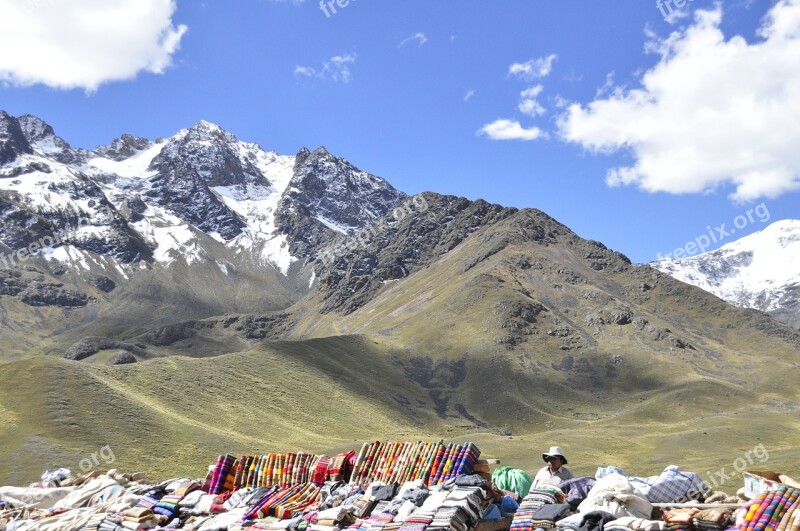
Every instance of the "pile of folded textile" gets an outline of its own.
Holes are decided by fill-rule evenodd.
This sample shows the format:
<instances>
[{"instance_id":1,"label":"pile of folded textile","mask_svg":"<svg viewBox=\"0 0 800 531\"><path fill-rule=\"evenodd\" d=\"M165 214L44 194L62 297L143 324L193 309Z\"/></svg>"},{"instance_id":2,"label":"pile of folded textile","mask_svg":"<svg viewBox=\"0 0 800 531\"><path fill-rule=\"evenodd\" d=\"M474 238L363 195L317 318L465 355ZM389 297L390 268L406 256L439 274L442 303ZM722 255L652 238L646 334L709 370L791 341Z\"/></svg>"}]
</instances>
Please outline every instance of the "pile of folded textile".
<instances>
[{"instance_id":1,"label":"pile of folded textile","mask_svg":"<svg viewBox=\"0 0 800 531\"><path fill-rule=\"evenodd\" d=\"M556 522L571 514L570 505L567 503L556 503L552 504L546 504L539 508L532 515L531 526L535 529L552 529L556 527Z\"/></svg>"},{"instance_id":2,"label":"pile of folded textile","mask_svg":"<svg viewBox=\"0 0 800 531\"><path fill-rule=\"evenodd\" d=\"M662 519L665 523L665 529L668 531L692 531L695 516L700 512L698 508L678 508L669 510L663 512Z\"/></svg>"},{"instance_id":3,"label":"pile of folded textile","mask_svg":"<svg viewBox=\"0 0 800 531\"><path fill-rule=\"evenodd\" d=\"M320 493L320 488L313 484L309 483L302 485L297 485L283 489L273 488L269 490L258 500L254 503L252 507L244 516L244 520L263 518L272 516L283 519L292 517L297 513L302 512L318 500Z\"/></svg>"},{"instance_id":4,"label":"pile of folded textile","mask_svg":"<svg viewBox=\"0 0 800 531\"><path fill-rule=\"evenodd\" d=\"M782 484L779 488L760 494L740 509L737 514L736 529L740 531L795 531L800 529L800 490Z\"/></svg>"},{"instance_id":5,"label":"pile of folded textile","mask_svg":"<svg viewBox=\"0 0 800 531\"><path fill-rule=\"evenodd\" d=\"M697 531L723 531L729 527L732 522L733 510L726 508L709 508L701 510L694 516L693 525Z\"/></svg>"},{"instance_id":6,"label":"pile of folded textile","mask_svg":"<svg viewBox=\"0 0 800 531\"><path fill-rule=\"evenodd\" d=\"M564 494L558 487L532 487L520 504L514 516L511 526L511 531L531 531L535 528L534 521L534 514L542 507L549 504L564 504L566 499Z\"/></svg>"}]
</instances>

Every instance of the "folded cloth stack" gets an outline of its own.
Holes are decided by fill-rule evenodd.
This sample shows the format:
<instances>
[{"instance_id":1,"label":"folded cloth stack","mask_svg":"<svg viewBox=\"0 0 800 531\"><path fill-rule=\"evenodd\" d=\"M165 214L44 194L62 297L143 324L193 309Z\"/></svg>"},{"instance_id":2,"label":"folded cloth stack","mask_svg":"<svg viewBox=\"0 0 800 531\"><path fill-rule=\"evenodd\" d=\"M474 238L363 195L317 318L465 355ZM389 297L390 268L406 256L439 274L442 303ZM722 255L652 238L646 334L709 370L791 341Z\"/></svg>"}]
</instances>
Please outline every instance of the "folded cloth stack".
<instances>
[{"instance_id":1,"label":"folded cloth stack","mask_svg":"<svg viewBox=\"0 0 800 531\"><path fill-rule=\"evenodd\" d=\"M349 481L352 470L353 463L355 460L355 451L352 451L336 455L332 460L328 468L328 481Z\"/></svg>"},{"instance_id":2,"label":"folded cloth stack","mask_svg":"<svg viewBox=\"0 0 800 531\"><path fill-rule=\"evenodd\" d=\"M440 508L434 516L431 524L428 528L429 531L439 528L446 530L451 529L455 531L465 531L473 527L476 520L462 504L460 505L444 506Z\"/></svg>"},{"instance_id":3,"label":"folded cloth stack","mask_svg":"<svg viewBox=\"0 0 800 531\"><path fill-rule=\"evenodd\" d=\"M328 474L328 469L331 463L331 459L326 456L320 456L312 470L312 474L310 480L310 482L316 485L321 486L324 484Z\"/></svg>"},{"instance_id":4,"label":"folded cloth stack","mask_svg":"<svg viewBox=\"0 0 800 531\"><path fill-rule=\"evenodd\" d=\"M318 512L316 516L316 523L325 526L335 526L344 527L355 523L355 518L352 512L352 509L348 507L337 507Z\"/></svg>"},{"instance_id":5,"label":"folded cloth stack","mask_svg":"<svg viewBox=\"0 0 800 531\"><path fill-rule=\"evenodd\" d=\"M642 518L649 518L653 510L653 505L642 493L635 488L629 478L616 473L611 473L597 480L594 486L587 495L585 500L578 505L578 512L583 513L598 511L609 513L617 518L627 516Z\"/></svg>"},{"instance_id":6,"label":"folded cloth stack","mask_svg":"<svg viewBox=\"0 0 800 531\"><path fill-rule=\"evenodd\" d=\"M580 527L583 520L583 515L579 513L564 517L556 522L556 527L558 531L578 531Z\"/></svg>"},{"instance_id":7,"label":"folded cloth stack","mask_svg":"<svg viewBox=\"0 0 800 531\"><path fill-rule=\"evenodd\" d=\"M551 529L556 527L555 523L565 517L570 515L570 505L566 503L561 503L557 504L546 504L535 511L532 515L532 520L531 524L533 528Z\"/></svg>"},{"instance_id":8,"label":"folded cloth stack","mask_svg":"<svg viewBox=\"0 0 800 531\"><path fill-rule=\"evenodd\" d=\"M234 494L231 490L215 496L209 508L209 513L223 513L229 511L225 504L230 498Z\"/></svg>"},{"instance_id":9,"label":"folded cloth stack","mask_svg":"<svg viewBox=\"0 0 800 531\"><path fill-rule=\"evenodd\" d=\"M121 526L127 529L148 529L162 523L166 523L167 518L156 514L153 510L142 507L137 507L123 511Z\"/></svg>"},{"instance_id":10,"label":"folded cloth stack","mask_svg":"<svg viewBox=\"0 0 800 531\"><path fill-rule=\"evenodd\" d=\"M124 520L122 516L116 515L109 515L111 514L105 516L103 520L100 524L98 528L99 531L128 531L130 528L123 527Z\"/></svg>"},{"instance_id":11,"label":"folded cloth stack","mask_svg":"<svg viewBox=\"0 0 800 531\"><path fill-rule=\"evenodd\" d=\"M139 500L134 507L136 507L151 509L158 503L160 499L165 493L164 488L157 488L149 491L144 494Z\"/></svg>"},{"instance_id":12,"label":"folded cloth stack","mask_svg":"<svg viewBox=\"0 0 800 531\"><path fill-rule=\"evenodd\" d=\"M179 504L183 496L177 496L173 494L168 494L161 498L158 503L153 506L152 510L154 513L166 516L168 520L170 520L178 516L179 512Z\"/></svg>"},{"instance_id":13,"label":"folded cloth stack","mask_svg":"<svg viewBox=\"0 0 800 531\"><path fill-rule=\"evenodd\" d=\"M372 497L365 494L358 496L351 504L354 515L359 518L367 518L372 512L377 503L377 501Z\"/></svg>"},{"instance_id":14,"label":"folded cloth stack","mask_svg":"<svg viewBox=\"0 0 800 531\"><path fill-rule=\"evenodd\" d=\"M695 515L693 521L694 527L699 531L723 531L728 528L732 521L733 510L724 508L713 508L701 510Z\"/></svg>"},{"instance_id":15,"label":"folded cloth stack","mask_svg":"<svg viewBox=\"0 0 800 531\"><path fill-rule=\"evenodd\" d=\"M406 518L400 527L400 531L424 531L433 519L433 514L420 512L415 512L415 513Z\"/></svg>"},{"instance_id":16,"label":"folded cloth stack","mask_svg":"<svg viewBox=\"0 0 800 531\"><path fill-rule=\"evenodd\" d=\"M665 523L665 529L669 531L688 531L693 530L693 524L695 516L700 512L698 508L675 508L677 509L666 510L662 515L662 519Z\"/></svg>"},{"instance_id":17,"label":"folded cloth stack","mask_svg":"<svg viewBox=\"0 0 800 531\"><path fill-rule=\"evenodd\" d=\"M319 508L321 510L328 509L339 506L352 494L347 484L342 481L327 481L322 485L320 496L321 502Z\"/></svg>"},{"instance_id":18,"label":"folded cloth stack","mask_svg":"<svg viewBox=\"0 0 800 531\"><path fill-rule=\"evenodd\" d=\"M455 488L447 497L437 510L431 524L428 528L429 531L437 529L460 531L465 531L475 525L480 519L482 512L482 499L479 494L480 489Z\"/></svg>"},{"instance_id":19,"label":"folded cloth stack","mask_svg":"<svg viewBox=\"0 0 800 531\"><path fill-rule=\"evenodd\" d=\"M795 489L782 484L779 488L761 494L740 510L744 513L742 521L737 523L737 527L742 531L800 531L800 489Z\"/></svg>"},{"instance_id":20,"label":"folded cloth stack","mask_svg":"<svg viewBox=\"0 0 800 531\"><path fill-rule=\"evenodd\" d=\"M250 510L246 512L243 520L259 519L268 516L274 516L285 520L304 511L319 500L320 488L311 483L307 484L269 491L264 497L256 502Z\"/></svg>"},{"instance_id":21,"label":"folded cloth stack","mask_svg":"<svg viewBox=\"0 0 800 531\"><path fill-rule=\"evenodd\" d=\"M531 531L534 527L534 513L539 509L548 504L563 504L565 501L564 493L558 488L554 487L540 487L536 488L532 488L520 504L514 516L510 529L513 531Z\"/></svg>"},{"instance_id":22,"label":"folded cloth stack","mask_svg":"<svg viewBox=\"0 0 800 531\"><path fill-rule=\"evenodd\" d=\"M85 530L94 530L98 529L105 518L107 513L95 513L89 520L84 527Z\"/></svg>"},{"instance_id":23,"label":"folded cloth stack","mask_svg":"<svg viewBox=\"0 0 800 531\"><path fill-rule=\"evenodd\" d=\"M603 531L605 525L615 520L615 516L610 513L604 511L596 510L584 514L579 527L578 528L579 531Z\"/></svg>"}]
</instances>

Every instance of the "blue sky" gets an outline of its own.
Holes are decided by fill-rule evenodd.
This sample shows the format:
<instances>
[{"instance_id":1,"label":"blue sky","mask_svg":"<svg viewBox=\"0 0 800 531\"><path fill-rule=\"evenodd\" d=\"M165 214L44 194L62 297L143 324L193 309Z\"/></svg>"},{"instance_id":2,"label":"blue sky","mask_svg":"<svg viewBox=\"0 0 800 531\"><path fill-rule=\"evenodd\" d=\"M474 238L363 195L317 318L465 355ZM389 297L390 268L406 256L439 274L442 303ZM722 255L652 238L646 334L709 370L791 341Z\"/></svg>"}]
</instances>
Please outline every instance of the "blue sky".
<instances>
[{"instance_id":1,"label":"blue sky","mask_svg":"<svg viewBox=\"0 0 800 531\"><path fill-rule=\"evenodd\" d=\"M800 1L732 1L717 5L703 0L688 1L682 10L647 0L596 1L354 0L327 17L317 1L217 0L138 0L145 4L166 4L152 19L167 20L167 29L142 17L141 25L156 29L157 51L148 43L113 43L123 31L100 16L97 25L108 24L71 58L80 66L54 75L56 58L33 57L21 66L0 58L0 108L14 115L29 113L41 117L72 145L88 148L106 144L125 132L152 138L169 135L204 118L247 140L286 155L321 145L410 194L427 190L514 206L540 208L588 239L596 239L640 262L656 259L724 223L729 231L736 217L763 203L758 215L721 244L764 227L763 219L800 218L797 187L800 164L792 150L800 136L793 88L800 75L781 66L794 63L799 28L789 28ZM23 8L29 21L54 17L61 0L0 0ZM24 34L0 37L2 48L27 50ZM91 12L99 1L77 0L71 10ZM131 66L129 71L115 71L108 63Z\"/></svg>"}]
</instances>

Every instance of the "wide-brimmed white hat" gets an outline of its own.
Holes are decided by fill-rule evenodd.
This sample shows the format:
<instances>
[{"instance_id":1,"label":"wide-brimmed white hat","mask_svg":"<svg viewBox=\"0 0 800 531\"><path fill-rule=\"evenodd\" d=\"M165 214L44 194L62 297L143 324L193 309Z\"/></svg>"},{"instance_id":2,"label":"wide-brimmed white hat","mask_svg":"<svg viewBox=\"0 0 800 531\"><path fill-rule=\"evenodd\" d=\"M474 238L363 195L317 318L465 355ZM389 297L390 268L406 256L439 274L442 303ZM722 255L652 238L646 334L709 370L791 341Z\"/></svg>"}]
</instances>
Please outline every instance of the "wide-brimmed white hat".
<instances>
[{"instance_id":1,"label":"wide-brimmed white hat","mask_svg":"<svg viewBox=\"0 0 800 531\"><path fill-rule=\"evenodd\" d=\"M565 456L562 448L558 446L551 446L548 452L542 454L543 461L547 461L547 458L557 456L561 458L564 465L569 464Z\"/></svg>"}]
</instances>

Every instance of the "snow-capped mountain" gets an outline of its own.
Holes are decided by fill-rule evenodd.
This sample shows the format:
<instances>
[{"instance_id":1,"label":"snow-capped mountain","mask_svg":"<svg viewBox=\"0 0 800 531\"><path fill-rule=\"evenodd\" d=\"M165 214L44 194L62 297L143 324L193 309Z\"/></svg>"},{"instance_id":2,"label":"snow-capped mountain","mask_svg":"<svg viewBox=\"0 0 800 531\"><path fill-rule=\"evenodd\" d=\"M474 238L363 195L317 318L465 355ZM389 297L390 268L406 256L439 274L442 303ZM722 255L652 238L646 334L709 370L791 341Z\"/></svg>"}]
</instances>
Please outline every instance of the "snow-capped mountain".
<instances>
[{"instance_id":1,"label":"snow-capped mountain","mask_svg":"<svg viewBox=\"0 0 800 531\"><path fill-rule=\"evenodd\" d=\"M683 259L664 259L651 263L652 266L677 279L704 289L735 305L762 310L795 327L800 327L800 220L782 220L773 223L764 229L728 244L714 251Z\"/></svg>"},{"instance_id":2,"label":"snow-capped mountain","mask_svg":"<svg viewBox=\"0 0 800 531\"><path fill-rule=\"evenodd\" d=\"M341 233L353 233L374 222L406 196L382 179L360 170L320 148L312 153L304 148L296 155L281 155L240 140L217 125L203 121L166 139L151 140L126 134L107 145L91 151L73 148L41 120L31 115L13 117L0 110L0 245L8 256L37 242L44 242L42 255L71 269L114 269L126 276L140 269L181 263L214 262L219 253L210 249L222 246L239 258L246 257L258 266L274 268L285 277L296 261L303 266L323 244ZM220 261L219 267L224 270L230 266Z\"/></svg>"}]
</instances>

